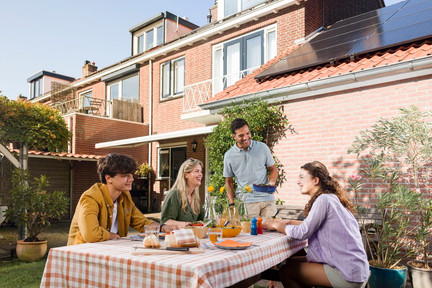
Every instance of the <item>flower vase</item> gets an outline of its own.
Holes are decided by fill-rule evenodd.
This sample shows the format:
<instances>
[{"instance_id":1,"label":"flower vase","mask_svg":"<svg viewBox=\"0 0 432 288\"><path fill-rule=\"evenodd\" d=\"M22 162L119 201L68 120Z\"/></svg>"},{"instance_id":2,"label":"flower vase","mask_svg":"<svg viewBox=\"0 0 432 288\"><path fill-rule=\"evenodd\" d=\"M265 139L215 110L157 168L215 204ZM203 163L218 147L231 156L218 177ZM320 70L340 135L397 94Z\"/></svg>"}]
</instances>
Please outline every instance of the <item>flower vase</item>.
<instances>
[{"instance_id":1,"label":"flower vase","mask_svg":"<svg viewBox=\"0 0 432 288\"><path fill-rule=\"evenodd\" d=\"M205 219L210 219L215 220L220 217L219 216L215 208L216 204L216 198L215 196L211 196L208 192L206 195L204 207L205 211Z\"/></svg>"}]
</instances>

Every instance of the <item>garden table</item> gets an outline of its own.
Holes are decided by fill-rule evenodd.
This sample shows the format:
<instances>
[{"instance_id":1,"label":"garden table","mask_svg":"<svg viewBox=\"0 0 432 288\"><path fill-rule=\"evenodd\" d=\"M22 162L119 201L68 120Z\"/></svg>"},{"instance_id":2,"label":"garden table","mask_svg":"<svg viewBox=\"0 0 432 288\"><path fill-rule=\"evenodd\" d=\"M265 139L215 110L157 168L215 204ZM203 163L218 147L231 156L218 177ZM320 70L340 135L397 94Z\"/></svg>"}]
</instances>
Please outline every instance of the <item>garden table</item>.
<instances>
[{"instance_id":1,"label":"garden table","mask_svg":"<svg viewBox=\"0 0 432 288\"><path fill-rule=\"evenodd\" d=\"M280 263L306 246L306 241L289 240L286 235L275 232L266 232L261 235L253 236L243 233L232 239L238 241L252 241L254 245L244 250L223 250L216 247L207 239L202 239L200 247L204 249L204 254L184 254L131 256L132 246L141 242L131 241L127 238L96 243L90 243L54 248L50 250L43 275L41 287L195 287L226 287L256 275Z\"/></svg>"}]
</instances>

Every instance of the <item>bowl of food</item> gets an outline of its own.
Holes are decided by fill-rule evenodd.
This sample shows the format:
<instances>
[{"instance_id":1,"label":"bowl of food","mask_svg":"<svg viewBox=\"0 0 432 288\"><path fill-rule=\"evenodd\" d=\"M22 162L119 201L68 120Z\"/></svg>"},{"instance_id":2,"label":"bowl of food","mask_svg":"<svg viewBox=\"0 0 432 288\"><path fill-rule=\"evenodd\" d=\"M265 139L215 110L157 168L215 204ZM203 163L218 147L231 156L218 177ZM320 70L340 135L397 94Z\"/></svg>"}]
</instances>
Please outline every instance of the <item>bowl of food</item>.
<instances>
[{"instance_id":1,"label":"bowl of food","mask_svg":"<svg viewBox=\"0 0 432 288\"><path fill-rule=\"evenodd\" d=\"M253 184L254 190L258 192L269 193L274 193L276 189L276 186L269 185L263 184Z\"/></svg>"},{"instance_id":2,"label":"bowl of food","mask_svg":"<svg viewBox=\"0 0 432 288\"><path fill-rule=\"evenodd\" d=\"M229 238L237 236L240 232L241 232L242 228L241 226L227 226L222 228L222 238Z\"/></svg>"},{"instance_id":3,"label":"bowl of food","mask_svg":"<svg viewBox=\"0 0 432 288\"><path fill-rule=\"evenodd\" d=\"M189 225L184 228L191 229L192 229L194 234L198 239L202 239L206 236L208 231L208 227L203 227L203 224L198 222L199 223L189 223Z\"/></svg>"}]
</instances>

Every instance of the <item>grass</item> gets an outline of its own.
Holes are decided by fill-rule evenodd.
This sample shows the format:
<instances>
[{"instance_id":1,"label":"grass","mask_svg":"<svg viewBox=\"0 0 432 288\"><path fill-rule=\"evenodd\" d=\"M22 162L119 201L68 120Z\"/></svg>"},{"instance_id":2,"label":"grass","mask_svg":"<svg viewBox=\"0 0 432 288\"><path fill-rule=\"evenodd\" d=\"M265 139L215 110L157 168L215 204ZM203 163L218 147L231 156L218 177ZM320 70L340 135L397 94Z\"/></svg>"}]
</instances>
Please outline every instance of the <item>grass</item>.
<instances>
[{"instance_id":1,"label":"grass","mask_svg":"<svg viewBox=\"0 0 432 288\"><path fill-rule=\"evenodd\" d=\"M43 272L45 266L46 258L37 262L27 263L16 259L5 261L0 261L0 279L1 287L7 288L24 287L39 287L41 280Z\"/></svg>"},{"instance_id":2,"label":"grass","mask_svg":"<svg viewBox=\"0 0 432 288\"><path fill-rule=\"evenodd\" d=\"M46 257L40 261L29 263L23 262L15 258L10 258L10 250L15 248L16 242L18 238L16 227L0 227L0 235L4 237L0 241L0 248L6 258L0 260L0 286L5 288L10 287L39 287L46 262ZM46 232L41 234L39 238L48 240L48 249L66 245L70 222L60 222L52 225Z\"/></svg>"}]
</instances>

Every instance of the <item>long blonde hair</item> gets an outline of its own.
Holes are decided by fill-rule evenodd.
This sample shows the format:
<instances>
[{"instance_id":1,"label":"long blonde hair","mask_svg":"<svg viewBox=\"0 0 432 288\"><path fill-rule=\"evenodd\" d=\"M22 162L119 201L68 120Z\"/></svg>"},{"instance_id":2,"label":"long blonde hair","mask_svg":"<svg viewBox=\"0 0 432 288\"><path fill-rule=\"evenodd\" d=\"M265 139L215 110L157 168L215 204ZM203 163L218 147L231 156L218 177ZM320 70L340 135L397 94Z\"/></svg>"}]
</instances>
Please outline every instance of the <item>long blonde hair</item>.
<instances>
[{"instance_id":1,"label":"long blonde hair","mask_svg":"<svg viewBox=\"0 0 432 288\"><path fill-rule=\"evenodd\" d=\"M188 202L187 195L188 191L188 187L186 179L184 174L191 172L198 164L201 165L201 170L203 167L203 163L199 160L191 158L183 162L181 165L175 182L170 190L176 190L181 200L182 205L181 206L181 210L185 213ZM200 213L201 206L199 194L199 187L196 187L194 191L191 196L192 198L190 205L192 209L193 213L198 214Z\"/></svg>"}]
</instances>

